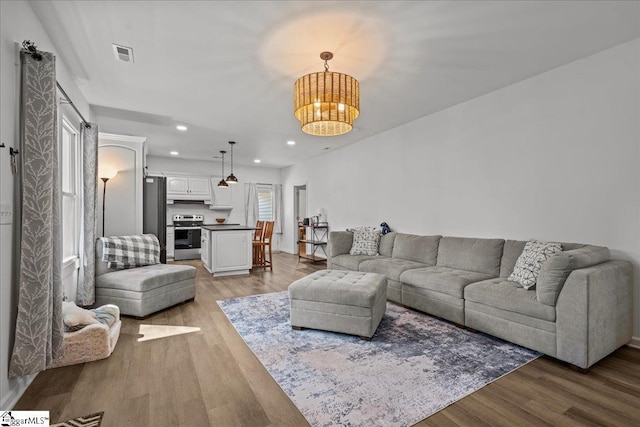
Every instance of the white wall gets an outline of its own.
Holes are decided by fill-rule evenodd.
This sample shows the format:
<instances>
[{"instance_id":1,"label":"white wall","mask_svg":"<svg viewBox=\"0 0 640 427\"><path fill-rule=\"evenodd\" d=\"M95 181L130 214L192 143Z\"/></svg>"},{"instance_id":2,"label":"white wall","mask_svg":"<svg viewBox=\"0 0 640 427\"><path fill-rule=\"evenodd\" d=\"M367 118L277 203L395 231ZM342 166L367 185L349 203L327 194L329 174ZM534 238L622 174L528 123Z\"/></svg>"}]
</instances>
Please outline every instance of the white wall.
<instances>
[{"instance_id":1,"label":"white wall","mask_svg":"<svg viewBox=\"0 0 640 427\"><path fill-rule=\"evenodd\" d=\"M234 174L238 179L239 183L233 186L232 202L233 208L230 212L226 211L211 210L203 206L179 204L168 207L168 220L175 214L200 214L205 216L205 222L213 223L216 217L226 217L228 223L237 223L245 225L245 183L280 184L280 170L275 168L263 167L240 166L234 164ZM186 173L198 176L215 176L220 178L220 161L202 161L154 156L147 156L147 165L149 173L156 173L160 172L170 176L171 172ZM279 248L280 237L274 234L274 251ZM226 174L229 170L228 162L225 166Z\"/></svg>"},{"instance_id":2,"label":"white wall","mask_svg":"<svg viewBox=\"0 0 640 427\"><path fill-rule=\"evenodd\" d=\"M98 180L98 228L97 235L102 236L103 219L105 225L104 230L105 236L117 236L141 234L143 230L143 212L144 138L105 134L100 133L98 144L98 174L102 166L117 171L117 175L107 181L106 191L102 180ZM102 212L103 204L103 195L105 208L104 217Z\"/></svg>"},{"instance_id":3,"label":"white wall","mask_svg":"<svg viewBox=\"0 0 640 427\"><path fill-rule=\"evenodd\" d=\"M430 115L354 144L282 170L286 217L283 250L292 251L295 238L293 215L293 186L307 182L310 213L326 207L331 228L337 230L359 225L378 225L384 220L395 230L408 233L546 240L589 243L608 246L615 258L630 260L634 266L634 336L640 336L640 58L640 39L626 43L445 110Z\"/></svg>"},{"instance_id":4,"label":"white wall","mask_svg":"<svg viewBox=\"0 0 640 427\"><path fill-rule=\"evenodd\" d=\"M19 60L16 45L27 39L34 41L39 49L56 53L57 59L56 69L57 79L85 117L91 121L90 109L48 36L27 2L1 1L0 9L0 139L7 147L0 150L0 243L0 408L5 409L11 408L22 394L33 377L26 377L9 380L7 376L10 353L12 349L17 307L17 286L16 279L12 273L11 266L15 256L12 241L13 228L10 215L14 205L13 197L14 178L10 171L8 147L18 148L19 143L18 120L18 100L20 76Z\"/></svg>"}]
</instances>

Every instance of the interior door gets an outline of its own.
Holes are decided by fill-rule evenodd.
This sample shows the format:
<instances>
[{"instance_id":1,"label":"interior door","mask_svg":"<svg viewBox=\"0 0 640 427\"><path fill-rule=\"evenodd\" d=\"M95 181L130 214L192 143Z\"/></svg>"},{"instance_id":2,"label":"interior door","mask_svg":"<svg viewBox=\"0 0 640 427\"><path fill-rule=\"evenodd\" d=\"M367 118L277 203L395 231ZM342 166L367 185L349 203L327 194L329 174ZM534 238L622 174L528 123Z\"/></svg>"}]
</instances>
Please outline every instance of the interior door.
<instances>
[{"instance_id":1,"label":"interior door","mask_svg":"<svg viewBox=\"0 0 640 427\"><path fill-rule=\"evenodd\" d=\"M299 230L299 225L307 215L307 190L306 185L294 186L294 213L293 217L295 222L294 225L294 230ZM306 245L300 246L298 242L304 239L304 233L300 234L297 231L294 235L294 252L303 255L306 253Z\"/></svg>"}]
</instances>

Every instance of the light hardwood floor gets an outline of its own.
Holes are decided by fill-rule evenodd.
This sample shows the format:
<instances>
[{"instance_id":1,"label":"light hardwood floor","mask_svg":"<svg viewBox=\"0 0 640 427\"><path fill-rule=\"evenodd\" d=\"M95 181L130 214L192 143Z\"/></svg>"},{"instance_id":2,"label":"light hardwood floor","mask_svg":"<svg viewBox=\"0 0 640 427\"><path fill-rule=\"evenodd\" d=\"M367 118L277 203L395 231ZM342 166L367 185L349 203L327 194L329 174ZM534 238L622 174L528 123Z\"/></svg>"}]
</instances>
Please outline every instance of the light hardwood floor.
<instances>
[{"instance_id":1,"label":"light hardwood floor","mask_svg":"<svg viewBox=\"0 0 640 427\"><path fill-rule=\"evenodd\" d=\"M291 282L325 266L298 262L296 256L274 253L274 272L253 272L248 276L213 278L203 269L199 261L183 261L197 267L197 295L194 302L180 305L140 320L125 317L119 343L110 358L85 364L54 369L40 373L14 409L49 410L53 423L99 411L105 412L102 426L303 426L308 423L247 347L216 303L220 299L286 290ZM489 425L551 425L640 425L640 350L623 347L593 367L588 375L581 374L550 358L543 357L511 373L421 422L418 426ZM139 327L144 324L196 326L202 329L198 332L141 342L137 342Z\"/></svg>"}]
</instances>

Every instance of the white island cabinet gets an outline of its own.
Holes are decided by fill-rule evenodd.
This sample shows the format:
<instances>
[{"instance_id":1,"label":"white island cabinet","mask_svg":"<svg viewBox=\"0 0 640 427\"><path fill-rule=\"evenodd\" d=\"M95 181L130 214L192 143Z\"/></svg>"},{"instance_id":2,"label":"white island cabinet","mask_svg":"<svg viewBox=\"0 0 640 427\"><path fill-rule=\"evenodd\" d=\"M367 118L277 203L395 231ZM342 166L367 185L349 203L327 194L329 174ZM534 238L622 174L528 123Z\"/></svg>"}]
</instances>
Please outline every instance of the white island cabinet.
<instances>
[{"instance_id":1,"label":"white island cabinet","mask_svg":"<svg viewBox=\"0 0 640 427\"><path fill-rule=\"evenodd\" d=\"M237 275L242 274L248 274L253 264L252 253L252 236L255 228L251 227L228 225L215 225L202 227L202 259L204 267L215 276Z\"/></svg>"}]
</instances>

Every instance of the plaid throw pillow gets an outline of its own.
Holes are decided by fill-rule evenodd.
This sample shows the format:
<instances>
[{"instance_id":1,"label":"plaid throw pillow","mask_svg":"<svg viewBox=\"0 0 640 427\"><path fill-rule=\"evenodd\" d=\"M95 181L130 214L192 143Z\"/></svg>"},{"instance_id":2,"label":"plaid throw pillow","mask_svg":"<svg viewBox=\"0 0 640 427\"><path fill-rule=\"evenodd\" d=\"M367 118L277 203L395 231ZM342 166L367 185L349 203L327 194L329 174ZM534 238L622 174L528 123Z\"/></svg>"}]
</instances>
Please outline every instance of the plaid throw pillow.
<instances>
[{"instance_id":1,"label":"plaid throw pillow","mask_svg":"<svg viewBox=\"0 0 640 427\"><path fill-rule=\"evenodd\" d=\"M111 237L100 237L99 240L101 241L103 250L102 261L107 262L109 268L114 268L123 269L160 263L160 247L159 242L156 236L151 234Z\"/></svg>"},{"instance_id":2,"label":"plaid throw pillow","mask_svg":"<svg viewBox=\"0 0 640 427\"><path fill-rule=\"evenodd\" d=\"M380 239L380 232L377 228L371 227L360 227L353 229L346 230L354 232L353 243L350 251L350 255L366 255L373 256L378 255L378 251Z\"/></svg>"}]
</instances>

